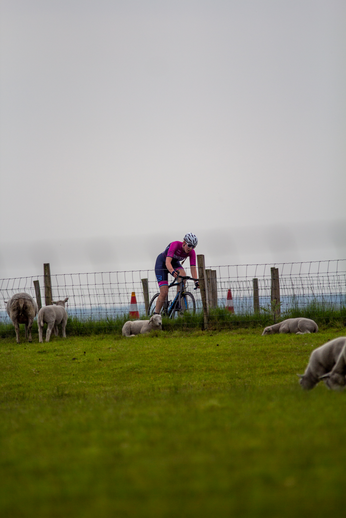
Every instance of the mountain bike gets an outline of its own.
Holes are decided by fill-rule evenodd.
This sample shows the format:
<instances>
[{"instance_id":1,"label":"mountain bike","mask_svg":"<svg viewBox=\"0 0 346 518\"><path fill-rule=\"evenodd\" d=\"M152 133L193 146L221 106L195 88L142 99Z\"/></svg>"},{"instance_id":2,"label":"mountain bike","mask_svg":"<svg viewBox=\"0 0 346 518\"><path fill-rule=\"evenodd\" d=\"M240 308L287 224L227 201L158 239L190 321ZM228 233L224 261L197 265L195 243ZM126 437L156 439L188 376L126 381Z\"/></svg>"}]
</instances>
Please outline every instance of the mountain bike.
<instances>
[{"instance_id":1,"label":"mountain bike","mask_svg":"<svg viewBox=\"0 0 346 518\"><path fill-rule=\"evenodd\" d=\"M194 296L190 292L186 291L185 281L190 280L196 281L199 279L195 279L189 276L183 276L179 275L171 284L169 284L168 288L175 286L180 286L180 289L172 301L169 301L167 297L161 310L161 314L168 317L173 319L176 316L182 316L185 312L189 312L193 314L196 312L196 304ZM156 305L156 300L160 293L156 293L152 298L149 304L148 315L150 316L154 313ZM182 282L177 282L178 278L182 278Z\"/></svg>"}]
</instances>

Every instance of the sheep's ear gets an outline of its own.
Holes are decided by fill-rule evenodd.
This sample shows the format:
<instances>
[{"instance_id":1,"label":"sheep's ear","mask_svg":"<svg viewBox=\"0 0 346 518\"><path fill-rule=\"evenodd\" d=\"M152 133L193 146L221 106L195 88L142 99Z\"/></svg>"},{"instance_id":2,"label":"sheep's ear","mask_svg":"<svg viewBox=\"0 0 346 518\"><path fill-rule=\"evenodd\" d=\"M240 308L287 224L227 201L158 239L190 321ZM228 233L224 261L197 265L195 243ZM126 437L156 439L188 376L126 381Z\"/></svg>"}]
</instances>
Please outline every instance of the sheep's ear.
<instances>
[{"instance_id":1,"label":"sheep's ear","mask_svg":"<svg viewBox=\"0 0 346 518\"><path fill-rule=\"evenodd\" d=\"M297 374L298 377L303 378L304 376L305 375L299 374Z\"/></svg>"},{"instance_id":2,"label":"sheep's ear","mask_svg":"<svg viewBox=\"0 0 346 518\"><path fill-rule=\"evenodd\" d=\"M319 377L319 379L323 379L330 378L331 373L329 373L331 372L327 373Z\"/></svg>"},{"instance_id":3,"label":"sheep's ear","mask_svg":"<svg viewBox=\"0 0 346 518\"><path fill-rule=\"evenodd\" d=\"M64 302L66 303L68 300L68 298L65 298Z\"/></svg>"}]
</instances>

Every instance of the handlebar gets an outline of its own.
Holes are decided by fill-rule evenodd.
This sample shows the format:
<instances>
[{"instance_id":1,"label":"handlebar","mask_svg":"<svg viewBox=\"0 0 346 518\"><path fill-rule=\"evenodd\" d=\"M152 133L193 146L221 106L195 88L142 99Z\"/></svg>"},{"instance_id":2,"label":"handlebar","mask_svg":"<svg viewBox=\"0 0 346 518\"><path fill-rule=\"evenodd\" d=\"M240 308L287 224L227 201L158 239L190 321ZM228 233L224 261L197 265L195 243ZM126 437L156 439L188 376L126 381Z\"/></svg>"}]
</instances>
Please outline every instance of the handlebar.
<instances>
[{"instance_id":1,"label":"handlebar","mask_svg":"<svg viewBox=\"0 0 346 518\"><path fill-rule=\"evenodd\" d=\"M184 280L190 280L197 281L200 279L196 279L189 276L186 276L178 275L178 277L176 277L172 283L167 287L170 287L178 284L180 284L176 282L178 278L180 278Z\"/></svg>"}]
</instances>

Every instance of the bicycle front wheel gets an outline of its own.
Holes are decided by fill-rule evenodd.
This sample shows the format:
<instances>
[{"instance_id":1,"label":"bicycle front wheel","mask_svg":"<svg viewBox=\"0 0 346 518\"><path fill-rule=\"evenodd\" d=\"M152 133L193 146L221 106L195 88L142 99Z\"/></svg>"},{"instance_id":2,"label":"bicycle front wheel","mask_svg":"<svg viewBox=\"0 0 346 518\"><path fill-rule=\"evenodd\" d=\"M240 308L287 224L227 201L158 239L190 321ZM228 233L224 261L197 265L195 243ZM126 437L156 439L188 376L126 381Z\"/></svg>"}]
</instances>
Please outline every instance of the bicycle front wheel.
<instances>
[{"instance_id":1,"label":"bicycle front wheel","mask_svg":"<svg viewBox=\"0 0 346 518\"><path fill-rule=\"evenodd\" d=\"M184 293L181 298L181 306L178 310L176 305L170 316L172 318L174 318L178 316L182 316L186 313L195 314L196 310L196 304L194 296L189 292L184 292Z\"/></svg>"},{"instance_id":2,"label":"bicycle front wheel","mask_svg":"<svg viewBox=\"0 0 346 518\"><path fill-rule=\"evenodd\" d=\"M151 317L154 313L155 312L157 299L159 295L159 293L156 293L152 298L150 301L148 310L147 315ZM162 316L167 314L167 307L168 303L167 299L166 299L161 310L161 314Z\"/></svg>"}]
</instances>

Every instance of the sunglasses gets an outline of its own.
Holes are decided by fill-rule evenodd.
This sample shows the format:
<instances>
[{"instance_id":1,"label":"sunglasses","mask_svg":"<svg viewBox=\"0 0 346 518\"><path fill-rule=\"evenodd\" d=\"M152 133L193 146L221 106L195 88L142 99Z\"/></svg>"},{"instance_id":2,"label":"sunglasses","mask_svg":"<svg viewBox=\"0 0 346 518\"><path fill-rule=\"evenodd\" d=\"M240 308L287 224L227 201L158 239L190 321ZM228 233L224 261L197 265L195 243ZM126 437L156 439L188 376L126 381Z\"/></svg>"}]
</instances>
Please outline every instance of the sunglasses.
<instances>
[{"instance_id":1,"label":"sunglasses","mask_svg":"<svg viewBox=\"0 0 346 518\"><path fill-rule=\"evenodd\" d=\"M193 249L196 248L192 245L188 243L185 244L190 248Z\"/></svg>"}]
</instances>

